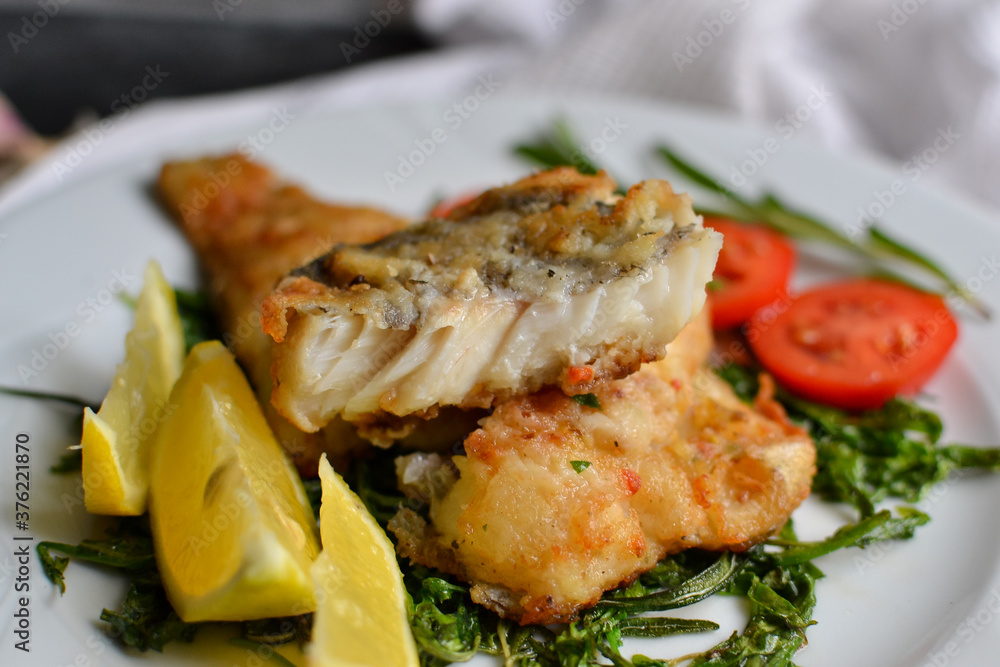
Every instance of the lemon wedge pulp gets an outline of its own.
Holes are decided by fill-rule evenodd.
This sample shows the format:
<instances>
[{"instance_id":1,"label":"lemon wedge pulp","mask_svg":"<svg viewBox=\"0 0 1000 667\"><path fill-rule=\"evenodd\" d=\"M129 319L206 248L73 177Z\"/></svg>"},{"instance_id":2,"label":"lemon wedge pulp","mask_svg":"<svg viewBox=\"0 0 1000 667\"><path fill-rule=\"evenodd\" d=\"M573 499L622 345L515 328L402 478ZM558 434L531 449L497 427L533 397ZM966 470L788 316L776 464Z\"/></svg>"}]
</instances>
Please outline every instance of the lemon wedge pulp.
<instances>
[{"instance_id":1,"label":"lemon wedge pulp","mask_svg":"<svg viewBox=\"0 0 1000 667\"><path fill-rule=\"evenodd\" d=\"M148 491L149 446L153 435L168 413L167 402L172 386L180 374L184 358L184 337L173 290L154 261L144 271L144 283L137 302L134 328L127 334L125 360L118 366L109 391L97 413L85 408L82 441L82 473L85 506L90 513L116 515L140 515L146 511Z\"/></svg>"},{"instance_id":2,"label":"lemon wedge pulp","mask_svg":"<svg viewBox=\"0 0 1000 667\"><path fill-rule=\"evenodd\" d=\"M315 610L315 600L309 568L319 550L314 517L300 480L268 426L250 386L231 353L218 340L195 345L169 398L174 410L157 432L151 466L150 517L157 562L168 598L182 620L187 622L247 620L298 615Z\"/></svg>"},{"instance_id":3,"label":"lemon wedge pulp","mask_svg":"<svg viewBox=\"0 0 1000 667\"><path fill-rule=\"evenodd\" d=\"M408 620L406 594L393 547L384 532L359 499L331 467L324 453L319 470L322 487L320 521L323 550L311 568L317 591L318 606L314 618L309 657L310 667L419 667L419 658Z\"/></svg>"}]
</instances>

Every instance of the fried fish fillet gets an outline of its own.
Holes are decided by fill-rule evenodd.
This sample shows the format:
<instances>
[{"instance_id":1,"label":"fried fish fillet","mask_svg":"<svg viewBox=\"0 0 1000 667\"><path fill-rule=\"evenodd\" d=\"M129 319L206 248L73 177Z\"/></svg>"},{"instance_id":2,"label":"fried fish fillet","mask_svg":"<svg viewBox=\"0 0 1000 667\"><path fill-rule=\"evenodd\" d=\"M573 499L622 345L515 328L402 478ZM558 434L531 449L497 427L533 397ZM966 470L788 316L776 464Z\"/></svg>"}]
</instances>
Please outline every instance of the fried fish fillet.
<instances>
[{"instance_id":1,"label":"fried fish fillet","mask_svg":"<svg viewBox=\"0 0 1000 667\"><path fill-rule=\"evenodd\" d=\"M326 450L334 461L353 449L368 445L356 435L354 428L337 419L322 432L309 436L287 422L270 406L272 341L260 328L260 306L283 275L321 255L338 243L367 243L407 226L406 220L372 208L337 206L315 200L302 188L282 183L270 170L237 154L164 164L157 185L162 202L175 218L198 256L225 339L254 382L272 428L303 472L314 474L319 455Z\"/></svg>"},{"instance_id":2,"label":"fried fish fillet","mask_svg":"<svg viewBox=\"0 0 1000 667\"><path fill-rule=\"evenodd\" d=\"M521 624L566 621L598 600L603 592L630 581L669 554L694 547L712 550L745 550L777 531L809 492L816 454L810 437L781 418L777 403L758 411L743 403L702 363L710 334L703 318L681 333L663 361L647 364L632 376L593 387L601 409L585 407L555 388L504 402L464 441L465 454L446 460L437 454L414 454L396 461L401 484L410 494L430 502L430 524L410 509L402 509L390 524L402 556L453 574L472 584L472 599Z\"/></svg>"},{"instance_id":3,"label":"fried fish fillet","mask_svg":"<svg viewBox=\"0 0 1000 667\"><path fill-rule=\"evenodd\" d=\"M666 346L702 306L722 237L703 227L686 194L675 194L667 182L652 180L633 186L623 198L615 194L615 183L605 174L586 176L567 168L540 173L486 193L442 219L432 219L367 245L343 245L289 275L264 305L263 329L275 339L273 404L297 427L313 432L338 415L357 422L381 414L400 416L426 413L439 407L486 408L496 400L534 392L547 385L574 384L577 392L605 379L623 377L647 361L662 358Z\"/></svg>"}]
</instances>

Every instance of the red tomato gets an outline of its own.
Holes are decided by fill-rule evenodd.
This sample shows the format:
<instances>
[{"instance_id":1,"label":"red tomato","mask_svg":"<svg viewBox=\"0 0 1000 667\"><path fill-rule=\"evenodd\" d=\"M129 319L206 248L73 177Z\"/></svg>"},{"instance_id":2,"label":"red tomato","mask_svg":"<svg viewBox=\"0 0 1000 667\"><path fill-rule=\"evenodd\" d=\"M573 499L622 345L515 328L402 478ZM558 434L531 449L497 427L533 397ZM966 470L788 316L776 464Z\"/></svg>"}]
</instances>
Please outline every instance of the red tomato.
<instances>
[{"instance_id":1,"label":"red tomato","mask_svg":"<svg viewBox=\"0 0 1000 667\"><path fill-rule=\"evenodd\" d=\"M789 389L805 397L833 406L850 409L876 408L898 393L914 394L937 370L957 337L957 326L941 297L924 293L900 284L870 279L855 279L818 288L795 297L788 308L766 323L762 315L753 322L748 335L748 342L761 364Z\"/></svg>"},{"instance_id":2,"label":"red tomato","mask_svg":"<svg viewBox=\"0 0 1000 667\"><path fill-rule=\"evenodd\" d=\"M748 320L759 309L785 295L787 284L794 266L796 254L792 245L781 235L763 226L736 222L719 218L705 218L705 225L713 228L723 234L724 242L715 270L709 296L714 328L721 329L737 326Z\"/></svg>"},{"instance_id":3,"label":"red tomato","mask_svg":"<svg viewBox=\"0 0 1000 667\"><path fill-rule=\"evenodd\" d=\"M445 218L455 209L472 201L481 194L481 191L477 191L468 193L451 198L444 199L437 203L431 210L428 215L432 218Z\"/></svg>"}]
</instances>

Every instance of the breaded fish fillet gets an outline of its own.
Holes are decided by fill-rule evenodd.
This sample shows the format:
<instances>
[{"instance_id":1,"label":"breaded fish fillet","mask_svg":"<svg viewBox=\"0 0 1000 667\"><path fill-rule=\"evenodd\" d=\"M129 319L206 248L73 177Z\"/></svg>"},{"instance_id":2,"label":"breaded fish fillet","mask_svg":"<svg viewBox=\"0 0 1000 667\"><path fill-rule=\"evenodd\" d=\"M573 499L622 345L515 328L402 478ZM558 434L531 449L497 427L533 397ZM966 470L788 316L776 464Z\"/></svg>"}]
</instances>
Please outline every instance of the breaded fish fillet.
<instances>
[{"instance_id":1,"label":"breaded fish fillet","mask_svg":"<svg viewBox=\"0 0 1000 667\"><path fill-rule=\"evenodd\" d=\"M715 550L745 550L777 531L810 491L816 452L808 436L784 420L773 420L741 402L726 384L700 363L710 334L703 318L680 335L663 361L648 364L632 376L593 387L601 409L586 407L554 388L502 403L465 441L465 454L447 461L436 454L414 454L396 461L403 489L430 502L430 525L410 509L402 509L390 524L402 555L472 582L473 600L523 624L565 621L597 601L602 593L632 579L669 554L693 547Z\"/></svg>"},{"instance_id":2,"label":"breaded fish fillet","mask_svg":"<svg viewBox=\"0 0 1000 667\"><path fill-rule=\"evenodd\" d=\"M366 446L351 426L336 420L322 433L307 435L287 422L270 406L272 341L260 327L260 306L284 274L324 253L337 243L362 243L374 241L406 226L406 220L372 208L337 206L319 202L301 188L283 183L268 169L237 154L225 156L164 164L157 185L162 202L175 217L197 255L228 346L233 350L257 388L271 426L304 473L315 474L319 455L326 450L334 460L350 449Z\"/></svg>"},{"instance_id":3,"label":"breaded fish fillet","mask_svg":"<svg viewBox=\"0 0 1000 667\"><path fill-rule=\"evenodd\" d=\"M355 422L380 414L400 416L432 412L440 406L489 407L495 400L535 392L547 385L573 385L577 393L607 378L623 377L647 361L662 358L666 346L702 306L722 237L703 227L686 194L675 194L667 182L652 180L633 186L623 198L614 194L615 184L605 173L590 177L563 167L486 192L445 219L432 219L367 245L344 245L289 275L264 305L264 330L275 339L273 404L296 426L313 432L338 415Z\"/></svg>"}]
</instances>

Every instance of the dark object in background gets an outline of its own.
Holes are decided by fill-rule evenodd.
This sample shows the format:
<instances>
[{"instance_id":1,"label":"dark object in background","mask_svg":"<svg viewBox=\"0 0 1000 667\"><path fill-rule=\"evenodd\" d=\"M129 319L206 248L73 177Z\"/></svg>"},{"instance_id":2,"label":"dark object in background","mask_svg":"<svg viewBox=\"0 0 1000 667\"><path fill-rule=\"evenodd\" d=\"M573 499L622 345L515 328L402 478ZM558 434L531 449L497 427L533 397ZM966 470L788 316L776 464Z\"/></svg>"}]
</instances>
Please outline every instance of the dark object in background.
<instances>
[{"instance_id":1,"label":"dark object in background","mask_svg":"<svg viewBox=\"0 0 1000 667\"><path fill-rule=\"evenodd\" d=\"M0 8L0 88L35 132L51 136L65 131L81 113L92 112L105 117L140 97L147 99L212 93L269 84L334 70L379 58L427 49L430 45L411 28L402 16L385 26L362 49L355 48L358 28L375 19L366 11L355 24L315 21L224 20L210 10L210 18L121 15L96 12L70 14L71 2L34 31L25 22L42 11L37 3ZM348 44L349 63L342 44Z\"/></svg>"}]
</instances>

